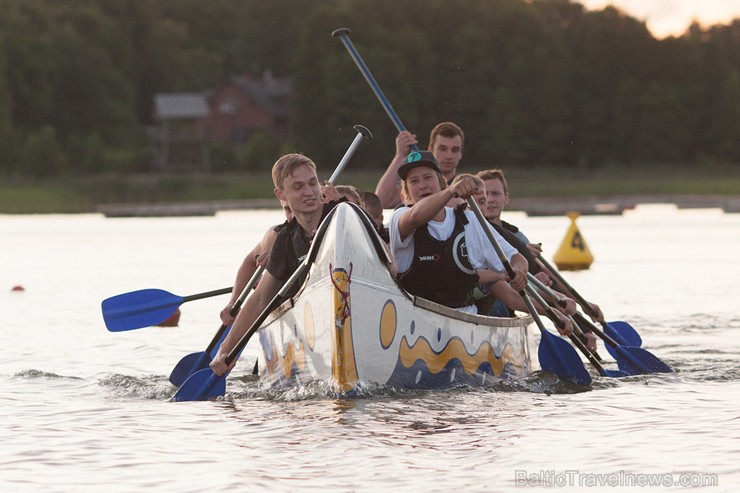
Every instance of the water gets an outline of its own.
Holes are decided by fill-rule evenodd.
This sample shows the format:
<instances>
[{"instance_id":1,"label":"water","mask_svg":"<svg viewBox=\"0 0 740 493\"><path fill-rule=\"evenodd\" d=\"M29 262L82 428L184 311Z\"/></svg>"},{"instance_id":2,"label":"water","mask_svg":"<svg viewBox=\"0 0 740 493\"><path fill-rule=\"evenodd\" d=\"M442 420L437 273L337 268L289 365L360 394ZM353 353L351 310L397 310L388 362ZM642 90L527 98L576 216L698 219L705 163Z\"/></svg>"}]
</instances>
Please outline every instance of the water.
<instances>
[{"instance_id":1,"label":"water","mask_svg":"<svg viewBox=\"0 0 740 493\"><path fill-rule=\"evenodd\" d=\"M227 491L553 491L678 491L683 480L699 486L691 491L736 491L740 483L740 377L738 332L740 214L725 214L718 210L682 210L662 205L640 207L621 216L584 216L577 222L596 260L590 270L565 274L582 295L599 303L609 320L626 319L643 335L644 347L677 369L677 373L609 379L596 376L592 391L568 393L549 376L538 373L520 383L487 389L394 393L380 390L361 399L334 399L319 387L261 394L249 373L257 350L250 344L229 383L229 397L222 402L168 403L175 390L166 379L181 356L204 349L220 324L217 314L228 299L221 297L184 303L179 328L154 327L111 334L104 328L99 303L106 297L142 288L161 288L182 296L229 286L241 259L270 225L280 221L280 211L229 212L208 218L108 219L98 215L0 216L0 400L0 491L29 492L131 491L198 492L208 489ZM510 213L507 219L521 226L531 239L542 242L550 258L568 228L568 218L535 218ZM639 487L641 481L661 481L659 486ZM25 292L10 292L14 284L25 286Z\"/></svg>"}]
</instances>

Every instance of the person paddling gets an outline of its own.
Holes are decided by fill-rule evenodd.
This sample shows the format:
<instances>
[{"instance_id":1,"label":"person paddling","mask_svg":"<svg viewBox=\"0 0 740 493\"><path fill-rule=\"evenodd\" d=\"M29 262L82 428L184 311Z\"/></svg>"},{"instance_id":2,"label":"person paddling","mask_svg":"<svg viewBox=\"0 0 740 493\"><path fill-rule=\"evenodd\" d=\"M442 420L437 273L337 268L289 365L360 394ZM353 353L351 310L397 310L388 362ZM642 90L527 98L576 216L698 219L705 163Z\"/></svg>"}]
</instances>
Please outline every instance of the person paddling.
<instances>
[{"instance_id":1,"label":"person paddling","mask_svg":"<svg viewBox=\"0 0 740 493\"><path fill-rule=\"evenodd\" d=\"M464 134L461 128L453 122L441 122L434 127L430 133L428 149L434 156L446 183L451 184L457 173L457 169L462 156L464 141ZM398 171L405 158L416 146L418 142L416 135L404 129L398 135L396 139L396 152L393 159L377 184L375 193L380 198L384 208L391 209L403 203L399 188Z\"/></svg>"},{"instance_id":2,"label":"person paddling","mask_svg":"<svg viewBox=\"0 0 740 493\"><path fill-rule=\"evenodd\" d=\"M509 278L505 272L497 272L478 270L479 284L474 293L475 301L479 314L501 317L513 317L516 311L529 312L529 308L519 293L514 290L507 282ZM544 275L524 243L517 237L507 230L492 222L489 222L495 232L499 234L527 260L529 273L540 271L540 275ZM485 183L478 176L467 174L460 174L454 179L453 184L460 180L467 179L473 180L479 189L471 196L482 211L486 205L486 192ZM575 312L576 306L574 300L570 300L566 309L556 308L554 315L559 320L552 320L556 325L561 324L572 327L572 321L567 317ZM539 314L551 316L547 308L536 301L532 300L534 307ZM543 298L551 298L545 293Z\"/></svg>"},{"instance_id":3,"label":"person paddling","mask_svg":"<svg viewBox=\"0 0 740 493\"><path fill-rule=\"evenodd\" d=\"M501 219L501 215L509 201L508 184L503 170L497 169L480 171L477 176L483 180L486 190L486 208L482 211L491 224L496 224L512 233L526 245L535 259L539 258L542 253L541 243L532 243L518 227ZM547 279L537 276L544 284L555 288L570 299L576 299L568 287L557 282L557 278L547 267L538 262L540 269L547 275ZM593 303L589 303L596 316L593 321L603 322L603 315L599 306Z\"/></svg>"},{"instance_id":4,"label":"person paddling","mask_svg":"<svg viewBox=\"0 0 740 493\"><path fill-rule=\"evenodd\" d=\"M226 357L278 292L283 284L295 271L307 254L312 239L321 221L337 202L323 203L322 198L322 187L317 176L315 164L311 159L301 154L287 154L278 159L272 169L275 196L288 205L293 214L293 219L280 229L270 251L270 257L264 274L253 295L249 297L234 321L231 331L220 346L216 355L210 363L210 367L216 375L220 376L230 371L236 363L236 357L230 364L226 364ZM294 295L302 284L302 280L298 280L287 297Z\"/></svg>"},{"instance_id":5,"label":"person paddling","mask_svg":"<svg viewBox=\"0 0 740 493\"><path fill-rule=\"evenodd\" d=\"M478 190L474 180L465 178L447 186L438 163L430 151L414 151L407 156L398 168L398 174L402 181L402 193L408 197L413 207L406 206L396 210L390 220L390 232L391 248L395 256L401 285L410 293L467 313L477 313L472 294L479 278L477 270L500 272L504 270L501 260L491 248L486 235L473 213L462 208L446 207L447 202L454 197L467 198ZM515 290L520 291L526 286L527 261L498 235L499 241L516 274L511 283Z\"/></svg>"},{"instance_id":6,"label":"person paddling","mask_svg":"<svg viewBox=\"0 0 740 493\"><path fill-rule=\"evenodd\" d=\"M264 235L262 239L244 258L238 270L234 283L231 297L229 301L220 313L220 317L223 324L227 326L232 324L235 319L234 308L248 281L260 266L267 267L270 251L280 229L286 226L292 220L293 215L289 205L285 201L281 201L281 206L285 214L286 221L280 225L276 225L270 228Z\"/></svg>"}]
</instances>

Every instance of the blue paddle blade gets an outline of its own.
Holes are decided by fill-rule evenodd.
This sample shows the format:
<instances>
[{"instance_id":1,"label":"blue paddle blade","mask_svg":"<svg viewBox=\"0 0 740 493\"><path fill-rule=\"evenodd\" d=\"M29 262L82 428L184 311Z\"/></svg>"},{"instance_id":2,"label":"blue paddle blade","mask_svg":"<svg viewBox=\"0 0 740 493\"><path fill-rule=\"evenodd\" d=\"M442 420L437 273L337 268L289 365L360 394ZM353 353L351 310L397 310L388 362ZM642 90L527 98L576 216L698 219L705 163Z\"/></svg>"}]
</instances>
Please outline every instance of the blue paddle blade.
<instances>
[{"instance_id":1,"label":"blue paddle blade","mask_svg":"<svg viewBox=\"0 0 740 493\"><path fill-rule=\"evenodd\" d=\"M226 376L218 376L209 368L207 368L196 372L189 377L181 386L171 401L178 402L206 400L224 395L226 388Z\"/></svg>"},{"instance_id":2,"label":"blue paddle blade","mask_svg":"<svg viewBox=\"0 0 740 493\"><path fill-rule=\"evenodd\" d=\"M616 354L615 358L620 369L621 370L631 375L654 373L668 373L673 372L672 368L650 352L638 347L617 346L613 348ZM611 347L608 343L606 347Z\"/></svg>"},{"instance_id":3,"label":"blue paddle blade","mask_svg":"<svg viewBox=\"0 0 740 493\"><path fill-rule=\"evenodd\" d=\"M158 324L169 318L183 302L184 298L160 289L145 289L115 296L105 299L101 304L104 321L108 330L113 332L131 330Z\"/></svg>"},{"instance_id":4,"label":"blue paddle blade","mask_svg":"<svg viewBox=\"0 0 740 493\"><path fill-rule=\"evenodd\" d=\"M547 331L543 330L541 339L538 350L538 355L541 366L543 370L553 373L578 385L586 386L591 384L592 380L590 375L584 366L582 361L576 352L574 348L565 341L551 334Z\"/></svg>"},{"instance_id":5,"label":"blue paddle blade","mask_svg":"<svg viewBox=\"0 0 740 493\"><path fill-rule=\"evenodd\" d=\"M621 345L633 347L642 347L642 339L635 329L628 323L621 321L614 321L612 322L608 322L604 328L604 332Z\"/></svg>"},{"instance_id":6,"label":"blue paddle blade","mask_svg":"<svg viewBox=\"0 0 740 493\"><path fill-rule=\"evenodd\" d=\"M169 380L175 386L180 387L191 375L200 370L208 368L211 361L217 353L219 348L231 329L231 324L226 329L222 331L218 339L215 343L211 343L212 348L210 353L204 351L196 353L192 353L182 358L172 371ZM240 350L237 358L242 354Z\"/></svg>"},{"instance_id":7,"label":"blue paddle blade","mask_svg":"<svg viewBox=\"0 0 740 493\"><path fill-rule=\"evenodd\" d=\"M169 380L174 386L179 387L193 374L198 371L207 368L211 360L211 356L204 351L202 352L192 353L187 355L180 360L174 368L169 376Z\"/></svg>"},{"instance_id":8,"label":"blue paddle blade","mask_svg":"<svg viewBox=\"0 0 740 493\"><path fill-rule=\"evenodd\" d=\"M619 370L610 370L601 368L603 369L599 371L599 372L601 376L616 378L625 377L625 376L629 376L629 374L623 371Z\"/></svg>"}]
</instances>

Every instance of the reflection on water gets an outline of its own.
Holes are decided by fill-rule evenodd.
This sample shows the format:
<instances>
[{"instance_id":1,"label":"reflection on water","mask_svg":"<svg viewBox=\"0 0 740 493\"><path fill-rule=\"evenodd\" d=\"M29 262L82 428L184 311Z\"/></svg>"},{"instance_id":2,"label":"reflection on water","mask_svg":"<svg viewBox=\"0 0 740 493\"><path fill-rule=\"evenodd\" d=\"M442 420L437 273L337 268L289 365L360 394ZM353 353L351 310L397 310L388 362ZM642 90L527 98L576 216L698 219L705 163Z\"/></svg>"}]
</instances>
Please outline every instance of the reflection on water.
<instances>
[{"instance_id":1,"label":"reflection on water","mask_svg":"<svg viewBox=\"0 0 740 493\"><path fill-rule=\"evenodd\" d=\"M249 345L229 381L227 398L216 402L170 404L174 389L166 379L173 366L187 353L204 349L219 324L218 313L227 299L213 298L184 304L179 328L153 327L113 334L104 330L99 301L114 294L150 287L164 289L183 296L229 285L243 256L271 224L280 222L280 211L233 212L212 218L106 219L96 215L64 216L0 216L0 335L4 349L0 364L0 486L3 491L95 491L127 492L139 489L180 493L207 489L291 491L301 490L510 491L521 488L516 475L534 478L529 489L557 487L543 480L574 470L562 491L586 490L586 479L597 473L663 474L702 473L718 479L718 485L700 491L735 491L740 481L740 452L735 442L740 433L740 378L737 301L740 297L740 263L730 247L740 242L740 215L713 210L679 210L671 206L649 206L626 212L624 216L583 216L578 224L596 260L589 270L565 274L586 298L598 302L610 320L626 319L643 335L644 347L678 370L674 373L611 379L595 375L592 389L583 393L540 371L520 381L499 383L487 388L415 392L369 387L360 399L335 399L327 387L318 383L297 389L261 391L251 371L257 349ZM547 255L554 253L568 227L568 218L531 218L514 213L509 218L543 246ZM639 491L673 491L679 487L654 486ZM617 485L596 490L635 490ZM9 292L15 284L25 286L26 292Z\"/></svg>"}]
</instances>

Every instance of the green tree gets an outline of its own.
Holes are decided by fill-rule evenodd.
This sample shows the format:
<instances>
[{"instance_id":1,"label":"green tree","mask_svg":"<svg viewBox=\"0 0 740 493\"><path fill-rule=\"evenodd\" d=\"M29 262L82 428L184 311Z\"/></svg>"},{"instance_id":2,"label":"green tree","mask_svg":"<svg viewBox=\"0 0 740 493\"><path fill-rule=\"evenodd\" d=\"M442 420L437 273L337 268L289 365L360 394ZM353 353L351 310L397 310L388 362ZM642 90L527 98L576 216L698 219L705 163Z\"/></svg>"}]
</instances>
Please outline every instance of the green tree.
<instances>
[{"instance_id":1,"label":"green tree","mask_svg":"<svg viewBox=\"0 0 740 493\"><path fill-rule=\"evenodd\" d=\"M37 178L51 178L59 176L65 173L68 163L68 159L57 136L56 131L52 126L46 125L36 131L30 133L23 144L20 161L21 171Z\"/></svg>"},{"instance_id":2,"label":"green tree","mask_svg":"<svg viewBox=\"0 0 740 493\"><path fill-rule=\"evenodd\" d=\"M245 169L252 171L270 171L274 162L276 161L280 154L281 148L280 143L276 137L266 132L258 132L250 138L244 150L242 162Z\"/></svg>"}]
</instances>

